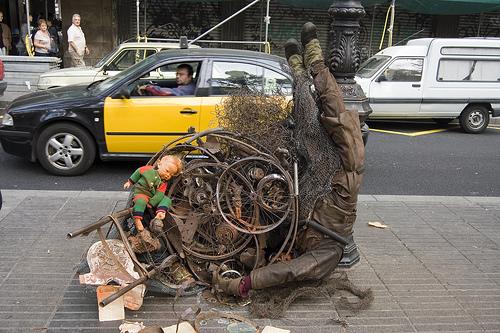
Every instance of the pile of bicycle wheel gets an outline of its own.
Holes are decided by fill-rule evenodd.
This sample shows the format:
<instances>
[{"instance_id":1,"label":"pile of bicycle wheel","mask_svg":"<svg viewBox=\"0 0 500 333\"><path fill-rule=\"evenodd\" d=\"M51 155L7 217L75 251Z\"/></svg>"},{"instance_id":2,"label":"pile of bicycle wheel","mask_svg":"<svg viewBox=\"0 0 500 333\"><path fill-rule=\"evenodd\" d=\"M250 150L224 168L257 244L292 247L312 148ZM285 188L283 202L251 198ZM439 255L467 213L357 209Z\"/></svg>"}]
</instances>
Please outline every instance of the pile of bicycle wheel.
<instances>
[{"instance_id":1,"label":"pile of bicycle wheel","mask_svg":"<svg viewBox=\"0 0 500 333\"><path fill-rule=\"evenodd\" d=\"M170 213L179 231L183 252L181 262L182 267L198 281L210 284L212 274L219 274L228 278L232 278L248 274L251 270L289 257L297 231L297 197L294 190L294 181L287 168L289 161L280 160L275 156L250 138L219 129L187 135L167 145L152 158L148 164L153 165L164 155L177 155L184 161L183 173L174 179L167 190L173 202ZM175 289L180 283L183 275L178 272L171 272L170 277L157 279L166 287ZM178 247L169 244L168 237L161 237L164 244L160 257L175 254ZM162 258L150 254L142 258L152 264L160 262Z\"/></svg>"}]
</instances>

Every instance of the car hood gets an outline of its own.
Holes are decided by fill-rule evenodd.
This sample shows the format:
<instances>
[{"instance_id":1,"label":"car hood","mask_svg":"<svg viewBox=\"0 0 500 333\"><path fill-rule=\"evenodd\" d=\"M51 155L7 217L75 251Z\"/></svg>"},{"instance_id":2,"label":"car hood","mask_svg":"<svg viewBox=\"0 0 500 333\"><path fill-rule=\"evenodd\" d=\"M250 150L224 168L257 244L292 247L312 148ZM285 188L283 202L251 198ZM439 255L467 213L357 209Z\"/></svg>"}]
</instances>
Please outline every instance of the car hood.
<instances>
[{"instance_id":1,"label":"car hood","mask_svg":"<svg viewBox=\"0 0 500 333\"><path fill-rule=\"evenodd\" d=\"M63 77L85 77L94 76L98 73L99 69L92 67L70 67L72 68L67 68L55 70L44 73L40 75L40 78Z\"/></svg>"},{"instance_id":2,"label":"car hood","mask_svg":"<svg viewBox=\"0 0 500 333\"><path fill-rule=\"evenodd\" d=\"M96 96L91 95L87 87L89 85L71 85L63 87L45 90L32 93L17 98L10 104L9 109L21 109L33 107L38 108L45 105L49 105L52 107L63 107L68 104L75 105L80 105L88 100L95 100Z\"/></svg>"},{"instance_id":3,"label":"car hood","mask_svg":"<svg viewBox=\"0 0 500 333\"><path fill-rule=\"evenodd\" d=\"M355 80L357 84L359 84L366 96L369 97L369 88L371 80L371 78L362 78L358 76L355 76Z\"/></svg>"}]
</instances>

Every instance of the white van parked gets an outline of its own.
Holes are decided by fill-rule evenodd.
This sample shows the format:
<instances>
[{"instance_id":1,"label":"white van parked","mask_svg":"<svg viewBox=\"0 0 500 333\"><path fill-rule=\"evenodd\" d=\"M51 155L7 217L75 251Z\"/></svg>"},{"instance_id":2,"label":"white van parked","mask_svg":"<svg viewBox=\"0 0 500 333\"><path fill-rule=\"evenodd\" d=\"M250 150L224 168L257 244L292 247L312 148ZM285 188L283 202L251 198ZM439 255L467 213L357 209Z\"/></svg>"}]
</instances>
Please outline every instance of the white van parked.
<instances>
[{"instance_id":1,"label":"white van parked","mask_svg":"<svg viewBox=\"0 0 500 333\"><path fill-rule=\"evenodd\" d=\"M455 39L431 38L410 40L405 46L395 46L384 49L363 63L356 74L356 81L362 88L368 98L373 111L368 118L373 119L432 119L440 123L447 123L457 117L463 130L469 133L481 133L488 126L490 118L500 116L500 38L465 38Z\"/></svg>"}]
</instances>

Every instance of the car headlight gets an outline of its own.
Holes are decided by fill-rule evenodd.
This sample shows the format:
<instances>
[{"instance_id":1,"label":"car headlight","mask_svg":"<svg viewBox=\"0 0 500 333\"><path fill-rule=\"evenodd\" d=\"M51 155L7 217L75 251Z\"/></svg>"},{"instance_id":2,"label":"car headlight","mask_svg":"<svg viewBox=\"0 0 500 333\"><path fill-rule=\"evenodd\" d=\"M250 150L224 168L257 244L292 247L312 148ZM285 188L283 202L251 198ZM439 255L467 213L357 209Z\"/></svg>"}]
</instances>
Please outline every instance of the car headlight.
<instances>
[{"instance_id":1,"label":"car headlight","mask_svg":"<svg viewBox=\"0 0 500 333\"><path fill-rule=\"evenodd\" d=\"M3 115L2 121L2 125L7 126L14 126L14 123L13 118L9 113L8 115L7 113Z\"/></svg>"}]
</instances>

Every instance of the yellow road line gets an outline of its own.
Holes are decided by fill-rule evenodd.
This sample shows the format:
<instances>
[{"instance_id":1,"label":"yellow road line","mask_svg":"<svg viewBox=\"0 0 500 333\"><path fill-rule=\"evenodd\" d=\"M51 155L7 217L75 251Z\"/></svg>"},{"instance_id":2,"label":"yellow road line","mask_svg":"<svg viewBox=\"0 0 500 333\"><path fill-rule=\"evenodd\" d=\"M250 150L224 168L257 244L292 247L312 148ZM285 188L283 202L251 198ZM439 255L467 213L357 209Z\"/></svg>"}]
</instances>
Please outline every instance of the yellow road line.
<instances>
[{"instance_id":1,"label":"yellow road line","mask_svg":"<svg viewBox=\"0 0 500 333\"><path fill-rule=\"evenodd\" d=\"M387 130L377 129L370 128L370 131L385 133L392 134L407 136L413 137L423 135L437 133L445 131L447 131L447 129L438 129L422 131L410 133L408 133L396 131Z\"/></svg>"},{"instance_id":2,"label":"yellow road line","mask_svg":"<svg viewBox=\"0 0 500 333\"><path fill-rule=\"evenodd\" d=\"M493 129L500 130L500 127L497 127L489 126L486 128Z\"/></svg>"}]
</instances>

